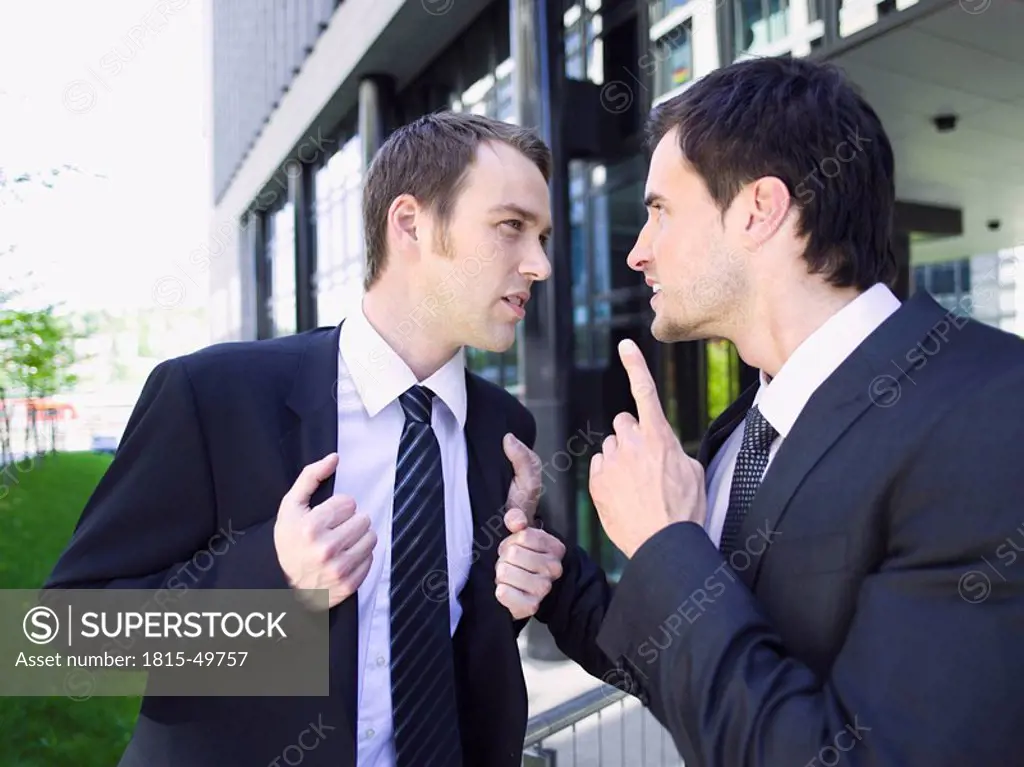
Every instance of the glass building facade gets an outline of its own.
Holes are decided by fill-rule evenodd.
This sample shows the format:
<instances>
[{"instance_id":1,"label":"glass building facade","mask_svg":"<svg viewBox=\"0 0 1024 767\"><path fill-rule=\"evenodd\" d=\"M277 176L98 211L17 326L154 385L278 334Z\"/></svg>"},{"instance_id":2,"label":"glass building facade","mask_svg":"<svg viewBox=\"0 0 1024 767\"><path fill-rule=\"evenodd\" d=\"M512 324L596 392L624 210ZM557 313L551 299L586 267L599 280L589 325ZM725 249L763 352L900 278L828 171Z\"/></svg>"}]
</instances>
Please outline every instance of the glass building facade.
<instances>
[{"instance_id":1,"label":"glass building facade","mask_svg":"<svg viewBox=\"0 0 1024 767\"><path fill-rule=\"evenodd\" d=\"M315 282L317 314L316 325L335 324L357 305L361 295L365 258L361 201L363 173L360 136L356 134L340 141L338 150L329 156L315 172L315 198L313 202L316 236L316 261Z\"/></svg>"},{"instance_id":2,"label":"glass building facade","mask_svg":"<svg viewBox=\"0 0 1024 767\"><path fill-rule=\"evenodd\" d=\"M296 256L294 230L294 205L285 199L265 217L266 240L264 250L267 259L266 272L269 278L269 288L266 295L265 309L270 336L280 336L296 333L297 327Z\"/></svg>"},{"instance_id":3,"label":"glass building facade","mask_svg":"<svg viewBox=\"0 0 1024 767\"><path fill-rule=\"evenodd\" d=\"M1022 285L1018 283L1017 268L1020 261L1017 251L1023 249L1017 248L945 262L918 265L913 268L913 291L926 291L948 310L1010 332L1021 333L1021 324L1018 309Z\"/></svg>"}]
</instances>

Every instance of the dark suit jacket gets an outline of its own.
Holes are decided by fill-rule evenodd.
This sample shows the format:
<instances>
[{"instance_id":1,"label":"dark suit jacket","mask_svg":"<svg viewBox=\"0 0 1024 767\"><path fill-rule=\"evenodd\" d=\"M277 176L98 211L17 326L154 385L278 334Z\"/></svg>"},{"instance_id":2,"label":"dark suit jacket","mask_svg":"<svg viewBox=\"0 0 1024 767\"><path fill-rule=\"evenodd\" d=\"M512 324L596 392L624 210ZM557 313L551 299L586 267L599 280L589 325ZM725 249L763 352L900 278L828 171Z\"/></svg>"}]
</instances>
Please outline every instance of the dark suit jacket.
<instances>
[{"instance_id":1,"label":"dark suit jacket","mask_svg":"<svg viewBox=\"0 0 1024 767\"><path fill-rule=\"evenodd\" d=\"M267 341L220 344L158 365L148 379L113 462L92 495L69 544L46 585L50 588L162 588L174 577L191 588L288 588L273 543L273 525L281 499L304 466L337 449L336 393L339 326ZM507 533L501 519L513 472L500 443L508 430L532 448L536 424L528 411L504 390L467 372L469 488L474 524L475 561L460 599L464 610L455 638L461 732L467 767L519 767L526 725L527 697L516 639L522 627L495 599L494 575L498 543ZM355 765L357 606L354 596L331 610L330 697L265 698L145 697L133 738L120 764L142 767L251 767L296 760L294 749L283 756L304 729L317 728L302 741L317 747L302 751L304 767ZM204 573L188 563L220 531L238 531L233 545ZM332 478L321 485L310 505L330 497Z\"/></svg>"},{"instance_id":2,"label":"dark suit jacket","mask_svg":"<svg viewBox=\"0 0 1024 767\"><path fill-rule=\"evenodd\" d=\"M568 610L581 627L562 647L595 669L623 666L632 687L667 727L688 767L808 767L812 765L888 765L907 767L1021 764L1024 759L1024 651L1024 457L1024 340L984 325L951 317L926 293L911 298L857 349L810 399L764 477L729 563L723 558L699 525L674 523L647 541L630 560L613 596L590 563L574 560L565 570L573 578L551 593L562 609L546 606L557 622ZM753 387L714 422L699 453L705 467L753 402Z\"/></svg>"}]
</instances>

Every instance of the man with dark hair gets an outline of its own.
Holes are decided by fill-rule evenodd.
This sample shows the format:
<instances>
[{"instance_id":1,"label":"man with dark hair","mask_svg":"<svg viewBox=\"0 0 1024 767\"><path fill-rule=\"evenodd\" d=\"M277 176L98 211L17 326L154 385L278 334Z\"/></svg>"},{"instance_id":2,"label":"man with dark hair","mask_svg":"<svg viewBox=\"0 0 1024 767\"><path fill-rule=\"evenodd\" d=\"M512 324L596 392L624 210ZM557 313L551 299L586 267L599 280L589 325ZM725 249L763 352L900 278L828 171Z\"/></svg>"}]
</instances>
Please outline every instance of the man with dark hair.
<instances>
[{"instance_id":1,"label":"man with dark hair","mask_svg":"<svg viewBox=\"0 0 1024 767\"><path fill-rule=\"evenodd\" d=\"M650 123L653 150L646 189L647 220L627 261L653 289L653 334L663 342L726 338L761 377L712 423L695 461L684 453L661 407L652 377L636 345L624 340L619 349L636 401L637 415L621 413L591 466L590 491L607 535L630 558L613 595L594 566L570 550L563 561L564 573L538 611L568 654L592 670L619 669L606 678L641 696L672 734L687 767L1011 764L1024 749L1024 700L1013 681L1024 674L1019 638L1024 616L1021 516L1024 482L1019 447L1024 438L1024 341L942 308L926 293L901 303L886 285L896 273L889 241L894 201L893 154L878 117L834 67L798 59L762 59L733 64L712 73L654 111ZM543 531L523 530L503 543L497 578L542 538ZM532 554L533 578L542 577L544 555Z\"/></svg>"},{"instance_id":2,"label":"man with dark hair","mask_svg":"<svg viewBox=\"0 0 1024 767\"><path fill-rule=\"evenodd\" d=\"M534 513L541 486L527 468L536 429L533 417L511 394L464 369L464 345L502 353L510 348L534 284L552 271L545 249L550 227L548 147L532 132L474 115L438 112L395 131L376 155L363 183L368 274L366 295L341 324L271 340L217 345L158 365L144 387L114 461L95 491L47 586L53 588L328 589L330 614L330 697L145 697L123 767L219 767L294 764L297 749L304 767L519 767L529 708L516 638L525 624L498 603L493 575L506 504ZM205 572L187 566L220 530L232 531L232 545L219 548Z\"/></svg>"}]
</instances>

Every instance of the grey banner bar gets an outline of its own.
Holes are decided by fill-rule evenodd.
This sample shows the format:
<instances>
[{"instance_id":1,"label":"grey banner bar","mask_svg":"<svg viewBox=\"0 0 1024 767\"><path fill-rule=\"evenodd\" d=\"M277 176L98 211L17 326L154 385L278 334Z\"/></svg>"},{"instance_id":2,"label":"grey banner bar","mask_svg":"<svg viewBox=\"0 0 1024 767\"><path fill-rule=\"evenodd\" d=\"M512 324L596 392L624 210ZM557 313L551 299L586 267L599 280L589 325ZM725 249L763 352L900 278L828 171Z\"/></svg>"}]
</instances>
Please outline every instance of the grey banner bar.
<instances>
[{"instance_id":1,"label":"grey banner bar","mask_svg":"<svg viewBox=\"0 0 1024 767\"><path fill-rule=\"evenodd\" d=\"M161 589L157 590L113 589L105 590L0 590L0 696L65 696L78 700L106 696L327 696L329 692L329 617L326 591Z\"/></svg>"}]
</instances>

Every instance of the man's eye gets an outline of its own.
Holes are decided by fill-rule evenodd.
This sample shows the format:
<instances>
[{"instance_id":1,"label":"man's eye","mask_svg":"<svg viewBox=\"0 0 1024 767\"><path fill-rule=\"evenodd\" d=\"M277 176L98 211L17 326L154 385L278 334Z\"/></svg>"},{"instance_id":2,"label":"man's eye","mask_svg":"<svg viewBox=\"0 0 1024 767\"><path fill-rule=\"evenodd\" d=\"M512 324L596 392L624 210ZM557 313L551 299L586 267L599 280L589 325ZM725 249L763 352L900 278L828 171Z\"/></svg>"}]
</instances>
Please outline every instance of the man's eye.
<instances>
[{"instance_id":1,"label":"man's eye","mask_svg":"<svg viewBox=\"0 0 1024 767\"><path fill-rule=\"evenodd\" d=\"M522 221L515 219L511 219L502 222L502 224L511 227L517 231L521 231L523 225Z\"/></svg>"}]
</instances>

